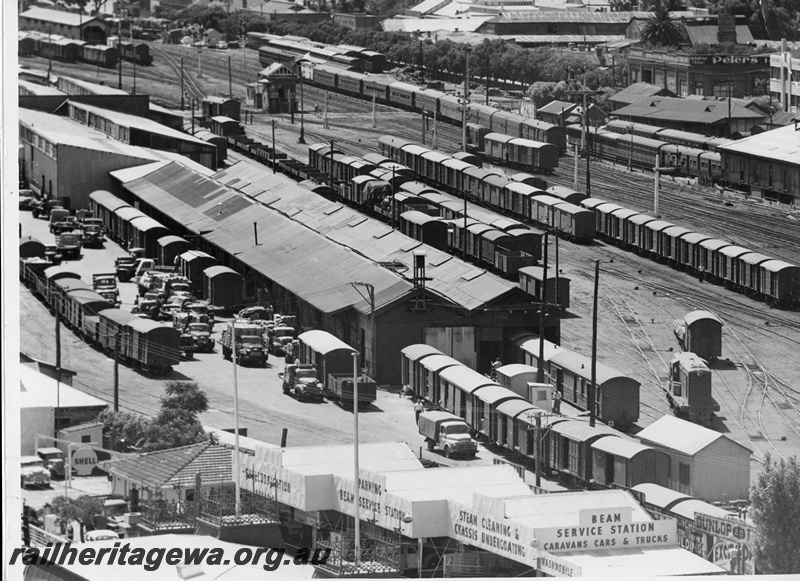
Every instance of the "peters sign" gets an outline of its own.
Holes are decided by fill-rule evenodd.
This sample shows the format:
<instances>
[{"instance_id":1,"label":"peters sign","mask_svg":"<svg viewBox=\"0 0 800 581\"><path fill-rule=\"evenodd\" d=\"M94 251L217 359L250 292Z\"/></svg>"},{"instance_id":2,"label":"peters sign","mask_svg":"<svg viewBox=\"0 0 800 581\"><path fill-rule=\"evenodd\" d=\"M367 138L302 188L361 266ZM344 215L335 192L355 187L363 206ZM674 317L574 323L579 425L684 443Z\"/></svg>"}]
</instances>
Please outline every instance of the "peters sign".
<instances>
[{"instance_id":1,"label":"peters sign","mask_svg":"<svg viewBox=\"0 0 800 581\"><path fill-rule=\"evenodd\" d=\"M691 65L709 65L714 66L737 65L751 65L769 67L770 59L770 55L698 55L689 57Z\"/></svg>"}]
</instances>

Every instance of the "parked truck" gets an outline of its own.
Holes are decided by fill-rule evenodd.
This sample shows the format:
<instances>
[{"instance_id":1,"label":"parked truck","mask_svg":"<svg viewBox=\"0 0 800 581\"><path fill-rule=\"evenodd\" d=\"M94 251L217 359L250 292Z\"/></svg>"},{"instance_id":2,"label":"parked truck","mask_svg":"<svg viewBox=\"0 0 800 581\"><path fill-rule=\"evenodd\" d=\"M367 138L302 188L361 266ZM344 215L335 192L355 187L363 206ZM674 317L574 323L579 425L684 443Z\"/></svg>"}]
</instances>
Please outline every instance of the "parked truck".
<instances>
[{"instance_id":1,"label":"parked truck","mask_svg":"<svg viewBox=\"0 0 800 581\"><path fill-rule=\"evenodd\" d=\"M324 392L323 385L318 379L316 368L312 365L292 363L286 365L282 374L283 382L283 394L293 394L298 401L307 400L315 400L320 401L324 399Z\"/></svg>"},{"instance_id":2,"label":"parked truck","mask_svg":"<svg viewBox=\"0 0 800 581\"><path fill-rule=\"evenodd\" d=\"M86 218L80 222L82 242L85 247L102 247L105 241L105 230L101 219L97 218Z\"/></svg>"},{"instance_id":3,"label":"parked truck","mask_svg":"<svg viewBox=\"0 0 800 581\"><path fill-rule=\"evenodd\" d=\"M354 399L353 378L352 372L349 374L337 373L328 375L327 387L327 398L339 401L346 409L352 408ZM364 374L357 376L358 386L358 405L359 409L365 408L377 400L377 385L373 380Z\"/></svg>"},{"instance_id":4,"label":"parked truck","mask_svg":"<svg viewBox=\"0 0 800 581\"><path fill-rule=\"evenodd\" d=\"M461 456L475 457L477 450L477 442L471 437L467 423L461 418L447 412L439 411L430 411L420 414L418 425L419 433L424 436L429 450L432 451L437 446L443 451L446 457Z\"/></svg>"},{"instance_id":5,"label":"parked truck","mask_svg":"<svg viewBox=\"0 0 800 581\"><path fill-rule=\"evenodd\" d=\"M45 468L49 471L51 480L63 480L65 477L65 469L64 454L59 448L53 447L46 447L37 449L37 455L42 461Z\"/></svg>"},{"instance_id":6,"label":"parked truck","mask_svg":"<svg viewBox=\"0 0 800 581\"><path fill-rule=\"evenodd\" d=\"M92 275L92 280L93 290L102 296L107 300L117 306L120 304L119 294L119 290L117 286L117 281L114 273L97 273Z\"/></svg>"},{"instance_id":7,"label":"parked truck","mask_svg":"<svg viewBox=\"0 0 800 581\"><path fill-rule=\"evenodd\" d=\"M220 342L222 349L222 354L225 359L231 359L234 346L231 339L235 334L237 362L241 365L250 364L261 366L266 366L268 358L268 351L262 326L248 321L233 321L223 330Z\"/></svg>"},{"instance_id":8,"label":"parked truck","mask_svg":"<svg viewBox=\"0 0 800 581\"><path fill-rule=\"evenodd\" d=\"M64 258L79 258L81 254L81 246L82 248L80 232L69 232L56 235L55 239L57 250Z\"/></svg>"},{"instance_id":9,"label":"parked truck","mask_svg":"<svg viewBox=\"0 0 800 581\"><path fill-rule=\"evenodd\" d=\"M144 252L144 248L130 248L128 251L128 255L119 257L115 259L115 270L118 280L122 282L127 282L132 279L138 266L138 261L143 258Z\"/></svg>"}]
</instances>

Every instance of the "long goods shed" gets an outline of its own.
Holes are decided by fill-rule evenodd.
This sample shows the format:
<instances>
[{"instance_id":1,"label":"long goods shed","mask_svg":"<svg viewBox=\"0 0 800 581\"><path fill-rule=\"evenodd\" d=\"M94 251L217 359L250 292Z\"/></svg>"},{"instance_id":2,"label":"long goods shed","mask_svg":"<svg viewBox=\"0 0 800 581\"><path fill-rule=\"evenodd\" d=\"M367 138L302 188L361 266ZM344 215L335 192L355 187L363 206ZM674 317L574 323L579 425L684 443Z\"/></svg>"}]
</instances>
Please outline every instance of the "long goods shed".
<instances>
[{"instance_id":1,"label":"long goods shed","mask_svg":"<svg viewBox=\"0 0 800 581\"><path fill-rule=\"evenodd\" d=\"M610 490L543 495L535 495L510 466L500 465L423 469L411 450L404 443L385 443L359 446L360 468L358 483L353 478L353 450L351 446L284 448L265 447L240 456L240 471L253 481L253 493L277 501L286 514L295 514L295 526L311 528L317 539L325 539L331 527L343 535L351 534L353 516L361 521L362 539L373 539L372 543L396 543L400 546L416 546L420 552L412 576L441 576L445 561L455 568L466 551L475 576L530 576L534 571L559 576L616 576L622 572L645 575L648 562L658 564L660 575L723 573L721 568L679 547L675 519L654 520L625 490ZM345 575L358 575L358 570L341 547L334 547L329 563ZM365 548L364 562L381 559ZM356 485L360 496L357 506L355 501Z\"/></svg>"}]
</instances>

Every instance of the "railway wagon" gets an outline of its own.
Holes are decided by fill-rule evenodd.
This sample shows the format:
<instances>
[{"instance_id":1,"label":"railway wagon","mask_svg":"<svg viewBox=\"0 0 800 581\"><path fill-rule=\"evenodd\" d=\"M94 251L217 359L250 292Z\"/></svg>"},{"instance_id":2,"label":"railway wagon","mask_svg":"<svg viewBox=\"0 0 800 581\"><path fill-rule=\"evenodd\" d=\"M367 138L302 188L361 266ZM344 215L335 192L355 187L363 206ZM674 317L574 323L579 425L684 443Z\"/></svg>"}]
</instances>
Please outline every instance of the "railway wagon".
<instances>
[{"instance_id":1,"label":"railway wagon","mask_svg":"<svg viewBox=\"0 0 800 581\"><path fill-rule=\"evenodd\" d=\"M131 241L132 233L130 223L134 219L147 217L143 212L131 206L122 206L114 210L111 220L111 224L107 226L109 233L113 239L124 245L132 246Z\"/></svg>"},{"instance_id":2,"label":"railway wagon","mask_svg":"<svg viewBox=\"0 0 800 581\"><path fill-rule=\"evenodd\" d=\"M545 286L545 272L543 267L539 266L531 266L519 269L519 285L522 290L535 297L539 300L550 304L557 305L562 308L568 309L570 305L570 279L567 277L559 276L554 267L548 267L546 278L546 295L544 294Z\"/></svg>"},{"instance_id":3,"label":"railway wagon","mask_svg":"<svg viewBox=\"0 0 800 581\"><path fill-rule=\"evenodd\" d=\"M180 363L180 331L175 328L162 325L152 320L143 318L135 318L125 324L128 334L127 350L123 353L140 367L152 372L162 374L168 372L172 366Z\"/></svg>"},{"instance_id":4,"label":"railway wagon","mask_svg":"<svg viewBox=\"0 0 800 581\"><path fill-rule=\"evenodd\" d=\"M416 376L420 383L414 385L414 394L419 397L443 407L445 394L442 385L442 381L441 374L445 369L456 366L463 366L463 364L452 357L442 354L432 354L431 356L422 358L419 362L419 372Z\"/></svg>"},{"instance_id":5,"label":"railway wagon","mask_svg":"<svg viewBox=\"0 0 800 581\"><path fill-rule=\"evenodd\" d=\"M738 258L743 255L751 252L751 250L740 246L732 245L727 245L714 252L718 257L718 261L719 271L714 274L718 278L729 288L738 287L740 279L740 264Z\"/></svg>"},{"instance_id":6,"label":"railway wagon","mask_svg":"<svg viewBox=\"0 0 800 581\"><path fill-rule=\"evenodd\" d=\"M718 251L727 246L732 246L729 242L719 239L710 238L700 242L697 249L699 260L697 267L698 271L704 276L708 276L712 278L721 278L718 274L720 270L720 256Z\"/></svg>"},{"instance_id":7,"label":"railway wagon","mask_svg":"<svg viewBox=\"0 0 800 581\"><path fill-rule=\"evenodd\" d=\"M537 405L543 407L549 407L552 388L551 384L541 384L537 383L537 376L538 372L537 368L528 365L517 363L513 363L498 367L495 371L495 379L499 385L512 391L520 397Z\"/></svg>"},{"instance_id":8,"label":"railway wagon","mask_svg":"<svg viewBox=\"0 0 800 581\"><path fill-rule=\"evenodd\" d=\"M530 213L531 209L531 197L539 195L544 195L547 193L534 186L521 182L512 182L507 183L504 187L505 191L501 198L501 203L503 208L517 215L527 219L533 219Z\"/></svg>"},{"instance_id":9,"label":"railway wagon","mask_svg":"<svg viewBox=\"0 0 800 581\"><path fill-rule=\"evenodd\" d=\"M683 350L694 353L699 357L707 361L715 360L722 355L722 321L711 312L703 310L697 310L689 313L682 319L675 320L674 331Z\"/></svg>"},{"instance_id":10,"label":"railway wagon","mask_svg":"<svg viewBox=\"0 0 800 581\"><path fill-rule=\"evenodd\" d=\"M116 308L110 308L98 313L99 323L98 327L96 331L100 348L107 353L113 353L118 346L119 353L124 356L130 352L129 344L130 338L127 328L127 324L132 321L138 319L136 315L124 310Z\"/></svg>"},{"instance_id":11,"label":"railway wagon","mask_svg":"<svg viewBox=\"0 0 800 581\"><path fill-rule=\"evenodd\" d=\"M761 288L761 280L762 270L758 267L763 263L768 262L771 258L763 254L755 252L749 252L738 257L737 261L739 264L739 273L740 275L738 285L740 287L749 293L758 293Z\"/></svg>"},{"instance_id":12,"label":"railway wagon","mask_svg":"<svg viewBox=\"0 0 800 581\"><path fill-rule=\"evenodd\" d=\"M50 285L49 299L48 303L52 310L66 321L64 322L71 326L71 321L67 316L70 307L67 298L69 293L81 290L91 290L91 286L79 279L75 278L62 278L57 280L52 281ZM78 319L79 315L75 315L74 319Z\"/></svg>"},{"instance_id":13,"label":"railway wagon","mask_svg":"<svg viewBox=\"0 0 800 581\"><path fill-rule=\"evenodd\" d=\"M510 182L506 177L492 174L487 176L484 180L481 198L485 202L495 207L501 207L501 200L505 192L505 186Z\"/></svg>"},{"instance_id":14,"label":"railway wagon","mask_svg":"<svg viewBox=\"0 0 800 581\"><path fill-rule=\"evenodd\" d=\"M36 279L36 285L34 292L44 299L45 302L52 308L54 308L54 294L56 291L55 283L63 279L80 280L80 275L76 273L67 265L56 265L44 269L42 277Z\"/></svg>"},{"instance_id":15,"label":"railway wagon","mask_svg":"<svg viewBox=\"0 0 800 581\"><path fill-rule=\"evenodd\" d=\"M660 237L661 232L666 229L676 225L662 220L654 220L648 222L641 227L640 234L641 245L639 247L642 252L654 258L658 256Z\"/></svg>"},{"instance_id":16,"label":"railway wagon","mask_svg":"<svg viewBox=\"0 0 800 581\"><path fill-rule=\"evenodd\" d=\"M85 288L75 289L65 293L63 304L62 315L69 326L74 329L80 331L84 330L84 317L95 315L109 308L113 308L114 305L92 289L87 286Z\"/></svg>"},{"instance_id":17,"label":"railway wagon","mask_svg":"<svg viewBox=\"0 0 800 581\"><path fill-rule=\"evenodd\" d=\"M578 484L590 481L593 475L593 463L592 444L601 439L619 439L619 434L614 429L602 424L597 424L593 427L587 423L579 421L569 420L551 425L549 432L549 455L548 459L550 468L558 471L564 478L573 483Z\"/></svg>"},{"instance_id":18,"label":"railway wagon","mask_svg":"<svg viewBox=\"0 0 800 581\"><path fill-rule=\"evenodd\" d=\"M418 160L422 168L422 175L437 184L444 183L444 181L441 176L444 173L441 168L442 163L450 159L450 156L437 151L430 150L420 154Z\"/></svg>"},{"instance_id":19,"label":"railway wagon","mask_svg":"<svg viewBox=\"0 0 800 581\"><path fill-rule=\"evenodd\" d=\"M769 300L773 300L779 303L800 303L800 267L780 260L769 260L758 265L761 272L760 280L761 284L760 292Z\"/></svg>"},{"instance_id":20,"label":"railway wagon","mask_svg":"<svg viewBox=\"0 0 800 581\"><path fill-rule=\"evenodd\" d=\"M317 371L318 377L327 379L330 374L352 374L355 360L353 356L357 351L331 334L321 330L311 330L298 335L298 361L302 363L314 365Z\"/></svg>"},{"instance_id":21,"label":"railway wagon","mask_svg":"<svg viewBox=\"0 0 800 581\"><path fill-rule=\"evenodd\" d=\"M453 153L452 158L463 161L471 165L478 167L482 167L482 163L480 157L472 153L465 151L460 151Z\"/></svg>"},{"instance_id":22,"label":"railway wagon","mask_svg":"<svg viewBox=\"0 0 800 581\"><path fill-rule=\"evenodd\" d=\"M499 385L488 385L475 390L473 398L473 411L474 415L471 424L476 432L490 442L496 443L504 439L507 430L506 423L501 421L498 406L507 402L516 401L522 404L529 404L526 399L521 397L512 391Z\"/></svg>"},{"instance_id":23,"label":"railway wagon","mask_svg":"<svg viewBox=\"0 0 800 581\"><path fill-rule=\"evenodd\" d=\"M677 258L676 259L677 263L683 267L693 271L703 272L701 269L701 243L712 238L710 236L693 232L684 235L677 240L678 246Z\"/></svg>"},{"instance_id":24,"label":"railway wagon","mask_svg":"<svg viewBox=\"0 0 800 581\"><path fill-rule=\"evenodd\" d=\"M487 386L497 385L494 381L464 365L461 364L445 368L439 372L440 384L440 405L447 411L464 419L474 430L478 429L474 422L477 412L475 393L478 389Z\"/></svg>"},{"instance_id":25,"label":"railway wagon","mask_svg":"<svg viewBox=\"0 0 800 581\"><path fill-rule=\"evenodd\" d=\"M351 179L349 183L343 184L340 190L340 195L346 202L360 206L365 206L366 200L365 188L368 183L378 180L370 175L360 175Z\"/></svg>"},{"instance_id":26,"label":"railway wagon","mask_svg":"<svg viewBox=\"0 0 800 581\"><path fill-rule=\"evenodd\" d=\"M563 186L555 185L545 189L548 194L575 205L580 205L582 201L588 197L586 194L578 192L570 188Z\"/></svg>"},{"instance_id":27,"label":"railway wagon","mask_svg":"<svg viewBox=\"0 0 800 581\"><path fill-rule=\"evenodd\" d=\"M666 397L674 414L683 419L709 427L711 423L712 413L720 410L720 405L714 401L712 393L712 374L704 361L695 354L690 352L684 352L675 355L669 363L669 379L666 386Z\"/></svg>"},{"instance_id":28,"label":"railway wagon","mask_svg":"<svg viewBox=\"0 0 800 581\"><path fill-rule=\"evenodd\" d=\"M401 382L404 389L418 395L414 390L414 386L424 385L425 377L424 379L425 371L420 364L421 360L432 355L444 355L439 349L426 344L414 344L406 347L401 350Z\"/></svg>"},{"instance_id":29,"label":"railway wagon","mask_svg":"<svg viewBox=\"0 0 800 581\"><path fill-rule=\"evenodd\" d=\"M509 399L496 405L496 412L498 424L495 441L508 450L521 451L524 455L527 451L527 432L530 425L522 420L544 412L544 410L536 407L526 400L522 399Z\"/></svg>"},{"instance_id":30,"label":"railway wagon","mask_svg":"<svg viewBox=\"0 0 800 581\"><path fill-rule=\"evenodd\" d=\"M375 74L376 73L381 73L386 69L387 65L386 56L379 52L368 50L362 50L360 53L360 57L364 62L364 67L366 72Z\"/></svg>"},{"instance_id":31,"label":"railway wagon","mask_svg":"<svg viewBox=\"0 0 800 581\"><path fill-rule=\"evenodd\" d=\"M543 142L554 145L562 152L566 150L567 135L565 128L540 120L527 118L522 120L520 131L520 137L534 141Z\"/></svg>"},{"instance_id":32,"label":"railway wagon","mask_svg":"<svg viewBox=\"0 0 800 581\"><path fill-rule=\"evenodd\" d=\"M18 31L18 57L28 57L36 53L36 40L25 31Z\"/></svg>"},{"instance_id":33,"label":"railway wagon","mask_svg":"<svg viewBox=\"0 0 800 581\"><path fill-rule=\"evenodd\" d=\"M119 53L121 58L127 61L135 62L137 65L148 66L153 64L153 55L150 54L150 45L144 42L119 42Z\"/></svg>"},{"instance_id":34,"label":"railway wagon","mask_svg":"<svg viewBox=\"0 0 800 581\"><path fill-rule=\"evenodd\" d=\"M129 238L125 238L129 241L129 246L135 247L144 248L146 257L158 258L160 248L158 240L171 234L171 230L149 216L143 215L132 218L129 223Z\"/></svg>"},{"instance_id":35,"label":"railway wagon","mask_svg":"<svg viewBox=\"0 0 800 581\"><path fill-rule=\"evenodd\" d=\"M82 57L82 43L70 39L53 36L51 38L43 37L38 40L38 55L44 58L50 58L69 63L80 61Z\"/></svg>"},{"instance_id":36,"label":"railway wagon","mask_svg":"<svg viewBox=\"0 0 800 581\"><path fill-rule=\"evenodd\" d=\"M547 189L547 182L543 178L526 173L520 172L510 176L511 181L525 184L543 191Z\"/></svg>"},{"instance_id":37,"label":"railway wagon","mask_svg":"<svg viewBox=\"0 0 800 581\"><path fill-rule=\"evenodd\" d=\"M639 419L639 395L640 383L632 378L602 363L596 363L596 417L604 422L624 430ZM586 356L566 350L555 354L549 360L550 369L554 376L556 388L562 391L564 400L583 410L589 411L588 393L591 380L591 360Z\"/></svg>"},{"instance_id":38,"label":"railway wagon","mask_svg":"<svg viewBox=\"0 0 800 581\"><path fill-rule=\"evenodd\" d=\"M102 66L108 68L112 68L117 65L119 58L119 52L117 48L103 45L87 45L82 46L81 53L82 60L90 64Z\"/></svg>"},{"instance_id":39,"label":"railway wagon","mask_svg":"<svg viewBox=\"0 0 800 581\"><path fill-rule=\"evenodd\" d=\"M400 214L399 225L402 233L414 239L429 245L437 249L447 252L448 248L448 228L449 224L441 218L432 216L418 211L411 210Z\"/></svg>"},{"instance_id":40,"label":"railway wagon","mask_svg":"<svg viewBox=\"0 0 800 581\"><path fill-rule=\"evenodd\" d=\"M453 158L449 158L441 163L440 172L441 179L444 184L454 191L462 191L464 186L464 179L463 172L473 166L467 162Z\"/></svg>"},{"instance_id":41,"label":"railway wagon","mask_svg":"<svg viewBox=\"0 0 800 581\"><path fill-rule=\"evenodd\" d=\"M691 233L691 230L680 226L671 226L660 231L656 256L669 264L673 265L678 263L679 245L680 238Z\"/></svg>"},{"instance_id":42,"label":"railway wagon","mask_svg":"<svg viewBox=\"0 0 800 581\"><path fill-rule=\"evenodd\" d=\"M520 138L514 138L507 145L507 159L510 164L521 168L532 168L537 171L547 174L550 174L558 165L559 150L557 146L541 142Z\"/></svg>"},{"instance_id":43,"label":"railway wagon","mask_svg":"<svg viewBox=\"0 0 800 581\"><path fill-rule=\"evenodd\" d=\"M642 483L655 483L667 488L670 472L670 459L667 453L661 450L655 449L635 441L624 438L603 437L596 440L590 444L593 467L592 476L595 482L601 485L611 487L618 485L630 488Z\"/></svg>"}]
</instances>

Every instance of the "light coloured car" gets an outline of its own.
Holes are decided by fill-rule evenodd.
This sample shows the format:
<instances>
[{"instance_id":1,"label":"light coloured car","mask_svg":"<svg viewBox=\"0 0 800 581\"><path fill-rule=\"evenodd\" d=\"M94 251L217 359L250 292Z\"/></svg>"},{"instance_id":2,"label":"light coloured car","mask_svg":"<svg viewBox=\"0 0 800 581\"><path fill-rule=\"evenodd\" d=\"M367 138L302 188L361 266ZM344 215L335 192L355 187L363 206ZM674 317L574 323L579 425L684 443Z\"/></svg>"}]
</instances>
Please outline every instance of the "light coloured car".
<instances>
[{"instance_id":1,"label":"light coloured car","mask_svg":"<svg viewBox=\"0 0 800 581\"><path fill-rule=\"evenodd\" d=\"M33 486L50 487L50 472L44 465L43 460L38 456L23 456L21 459L21 487L25 488L29 486Z\"/></svg>"},{"instance_id":2,"label":"light coloured car","mask_svg":"<svg viewBox=\"0 0 800 581\"><path fill-rule=\"evenodd\" d=\"M103 529L87 532L85 535L85 542L94 542L110 540L119 540L120 538L119 534L111 530Z\"/></svg>"},{"instance_id":3,"label":"light coloured car","mask_svg":"<svg viewBox=\"0 0 800 581\"><path fill-rule=\"evenodd\" d=\"M225 50L228 49L228 43L224 41L222 41L217 43L217 49Z\"/></svg>"}]
</instances>

